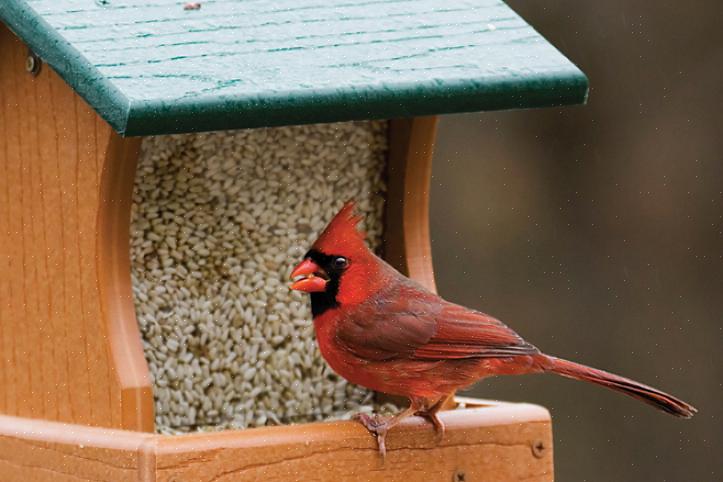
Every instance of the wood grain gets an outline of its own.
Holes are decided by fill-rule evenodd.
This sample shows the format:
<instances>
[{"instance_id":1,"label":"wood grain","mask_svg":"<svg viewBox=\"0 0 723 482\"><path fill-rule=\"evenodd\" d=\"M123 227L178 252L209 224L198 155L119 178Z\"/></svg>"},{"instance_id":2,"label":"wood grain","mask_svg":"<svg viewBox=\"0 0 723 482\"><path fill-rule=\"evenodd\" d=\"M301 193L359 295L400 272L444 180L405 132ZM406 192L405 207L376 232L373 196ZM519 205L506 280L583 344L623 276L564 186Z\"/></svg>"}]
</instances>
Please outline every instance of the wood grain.
<instances>
[{"instance_id":1,"label":"wood grain","mask_svg":"<svg viewBox=\"0 0 723 482\"><path fill-rule=\"evenodd\" d=\"M82 426L5 416L0 416L0 480L10 482L15 481L24 482L49 481L74 482L90 480L116 482L154 480L142 477L144 446L154 436L137 432L91 428Z\"/></svg>"},{"instance_id":2,"label":"wood grain","mask_svg":"<svg viewBox=\"0 0 723 482\"><path fill-rule=\"evenodd\" d=\"M403 117L467 111L558 105L584 102L587 90L586 76L501 0L277 0L273 2L226 0L203 1L201 10L186 11L178 0L91 1L63 0L4 0L0 4L0 17L52 66L118 131L128 136L361 119Z\"/></svg>"},{"instance_id":3,"label":"wood grain","mask_svg":"<svg viewBox=\"0 0 723 482\"><path fill-rule=\"evenodd\" d=\"M25 72L27 48L5 28L0 26L0 51L4 52L0 68L0 268L0 413L102 426L151 430L145 413L153 408L150 395L139 398L135 390L151 390L136 328L136 336L118 336L119 324L127 328L131 323L114 315L113 307L104 309L100 293L111 289L118 276L100 276L119 250L127 255L127 230L114 252L110 236L118 234L107 226L119 219L112 196L117 182L133 183L109 169L122 169L135 154L133 141L121 140L104 121L46 65L36 78ZM139 406L147 406L147 411L139 410L140 418L123 415L125 410L137 411Z\"/></svg>"},{"instance_id":4,"label":"wood grain","mask_svg":"<svg viewBox=\"0 0 723 482\"><path fill-rule=\"evenodd\" d=\"M100 207L98 215L98 279L103 317L108 321L110 350L121 391L121 428L145 431L154 431L153 397L148 366L144 356L138 324L136 317L131 284L130 253L130 225L132 197L136 166L140 148L140 139L124 139L113 133L107 148L100 188Z\"/></svg>"},{"instance_id":5,"label":"wood grain","mask_svg":"<svg viewBox=\"0 0 723 482\"><path fill-rule=\"evenodd\" d=\"M532 405L474 401L470 405L479 407L445 412L441 415L448 429L443 441L437 442L429 424L417 417L413 417L391 432L388 439L389 454L383 463L377 454L374 439L356 422L335 422L178 436L167 436L83 427L0 416L0 470L4 481L76 481L80 480L208 482L268 480L273 481L307 480L314 481L452 481L458 473L467 481L553 481L552 439L549 415L543 408Z\"/></svg>"}]
</instances>

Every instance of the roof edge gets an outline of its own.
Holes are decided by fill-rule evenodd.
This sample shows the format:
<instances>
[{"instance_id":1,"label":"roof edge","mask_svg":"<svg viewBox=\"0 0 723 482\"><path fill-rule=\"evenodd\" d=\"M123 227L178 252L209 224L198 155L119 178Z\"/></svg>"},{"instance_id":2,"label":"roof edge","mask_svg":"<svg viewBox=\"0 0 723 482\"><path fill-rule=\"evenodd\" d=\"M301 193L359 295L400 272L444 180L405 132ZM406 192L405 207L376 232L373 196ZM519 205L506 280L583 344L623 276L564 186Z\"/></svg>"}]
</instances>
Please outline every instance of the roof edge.
<instances>
[{"instance_id":1,"label":"roof edge","mask_svg":"<svg viewBox=\"0 0 723 482\"><path fill-rule=\"evenodd\" d=\"M23 0L1 0L0 5L0 20L36 54L47 64L89 104L121 135L125 135L130 109L130 102L122 92L106 78L79 52L35 11Z\"/></svg>"},{"instance_id":2,"label":"roof edge","mask_svg":"<svg viewBox=\"0 0 723 482\"><path fill-rule=\"evenodd\" d=\"M200 99L194 97L168 102L156 100L132 100L125 134L129 136L155 135L301 124L407 117L471 112L563 106L586 103L588 95L588 79L581 70L571 64L568 69L546 73L533 79L519 78L502 78L492 82L488 79L479 83L463 81L442 91L427 88L422 84L396 85L383 89L356 90L352 103L349 95L339 96L335 90L301 90L292 95L286 92L277 96L267 92L262 100L256 97L229 97L219 96ZM546 88L540 89L539 83L544 83Z\"/></svg>"}]
</instances>

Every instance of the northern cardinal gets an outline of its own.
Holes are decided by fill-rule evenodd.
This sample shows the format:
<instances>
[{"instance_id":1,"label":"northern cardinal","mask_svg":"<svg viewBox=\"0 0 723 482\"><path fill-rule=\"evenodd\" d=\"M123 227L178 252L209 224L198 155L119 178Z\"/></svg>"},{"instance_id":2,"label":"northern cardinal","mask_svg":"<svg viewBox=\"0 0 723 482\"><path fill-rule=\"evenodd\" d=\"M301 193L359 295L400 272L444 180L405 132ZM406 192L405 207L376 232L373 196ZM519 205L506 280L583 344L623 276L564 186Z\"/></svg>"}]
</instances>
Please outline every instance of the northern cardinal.
<instances>
[{"instance_id":1,"label":"northern cardinal","mask_svg":"<svg viewBox=\"0 0 723 482\"><path fill-rule=\"evenodd\" d=\"M354 214L354 204L350 201L336 215L292 273L292 289L310 293L313 321L321 354L334 371L349 381L379 392L409 397L410 407L398 414L387 418L362 414L356 417L376 438L381 456L386 455L385 438L388 431L406 417L415 414L428 418L442 437L445 427L437 414L455 391L489 376L552 373L601 385L631 396L677 417L690 418L697 410L691 405L656 389L617 375L544 354L500 321L486 314L446 301L401 274L373 253L364 243L364 234L356 228L361 218Z\"/></svg>"}]
</instances>

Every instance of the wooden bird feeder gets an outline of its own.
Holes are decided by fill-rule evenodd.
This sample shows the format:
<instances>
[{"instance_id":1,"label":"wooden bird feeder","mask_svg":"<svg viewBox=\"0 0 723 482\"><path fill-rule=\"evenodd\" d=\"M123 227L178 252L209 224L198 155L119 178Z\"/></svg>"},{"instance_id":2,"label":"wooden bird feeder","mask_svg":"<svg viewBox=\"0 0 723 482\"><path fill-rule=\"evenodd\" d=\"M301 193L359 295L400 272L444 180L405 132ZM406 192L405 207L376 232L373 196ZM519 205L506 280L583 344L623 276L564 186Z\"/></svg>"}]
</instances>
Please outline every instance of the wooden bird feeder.
<instances>
[{"instance_id":1,"label":"wooden bird feeder","mask_svg":"<svg viewBox=\"0 0 723 482\"><path fill-rule=\"evenodd\" d=\"M176 0L2 0L0 4L0 163L0 480L218 481L235 480L553 480L551 421L546 409L532 405L458 399L458 407L441 415L449 430L439 443L427 423L414 417L390 433L386 462L380 461L373 438L356 422L276 423L254 404L279 405L285 415L304 412L298 404L272 398L261 385L279 381L265 363L299 337L287 327L258 338L252 330L283 323L254 305L258 291L282 279L244 279L243 267L263 266L271 272L291 266L276 239L311 240L335 208L309 190L289 191L297 164L313 174L330 198L343 192L361 196L368 213L376 213L378 248L393 265L434 290L428 226L429 184L437 114L564 105L585 102L587 78L500 0L260 1L215 0L188 7ZM208 271L220 285L223 297L202 325L203 305L180 313L168 292L186 289L186 300L204 297L182 283L197 276L202 289L209 285ZM197 243L191 256L161 235L143 238L159 219L191 224L172 235ZM306 206L307 229L266 220L269 205ZM316 349L287 352L295 391L305 393L303 363L314 368ZM243 259L234 243L261 234L269 238L256 258ZM178 434L164 429L213 425L215 420L256 428ZM374 155L383 157L383 172L367 182L355 170ZM339 174L325 175L336 165L315 159L317 149L346 163ZM340 393L318 395L332 410L350 389L337 381ZM185 210L184 200L209 188L210 198ZM192 184L214 169L223 169L217 184ZM235 229L235 237L208 248L209 239ZM230 139L220 152L203 146L211 139ZM251 350L246 343L275 341L271 350ZM242 212L226 213L225 205L243 198ZM175 277L163 273L190 259L192 263ZM208 261L214 255L235 259L233 267ZM273 179L276 164L282 163L286 182ZM211 337L239 340L208 348ZM254 158L272 167L254 170ZM316 420L326 413L312 402ZM239 314L257 321L251 330ZM153 293L170 302L147 301ZM212 371L223 364L231 375ZM157 151L174 143L167 156ZM267 296L290 296L278 289ZM244 295L228 294L226 284Z\"/></svg>"}]
</instances>

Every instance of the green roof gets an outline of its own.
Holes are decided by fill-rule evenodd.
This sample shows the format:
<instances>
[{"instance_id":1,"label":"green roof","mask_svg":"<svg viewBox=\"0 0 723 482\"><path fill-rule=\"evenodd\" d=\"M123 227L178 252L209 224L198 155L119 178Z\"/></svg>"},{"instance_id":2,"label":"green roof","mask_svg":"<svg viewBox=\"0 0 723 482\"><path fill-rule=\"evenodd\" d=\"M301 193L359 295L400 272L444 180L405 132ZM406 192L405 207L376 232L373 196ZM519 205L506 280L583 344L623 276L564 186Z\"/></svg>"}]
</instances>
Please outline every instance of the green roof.
<instances>
[{"instance_id":1,"label":"green roof","mask_svg":"<svg viewBox=\"0 0 723 482\"><path fill-rule=\"evenodd\" d=\"M119 132L126 135L138 135L407 116L583 103L587 93L586 76L500 0L205 0L197 10L186 10L181 0L0 0L0 18L53 68Z\"/></svg>"}]
</instances>

